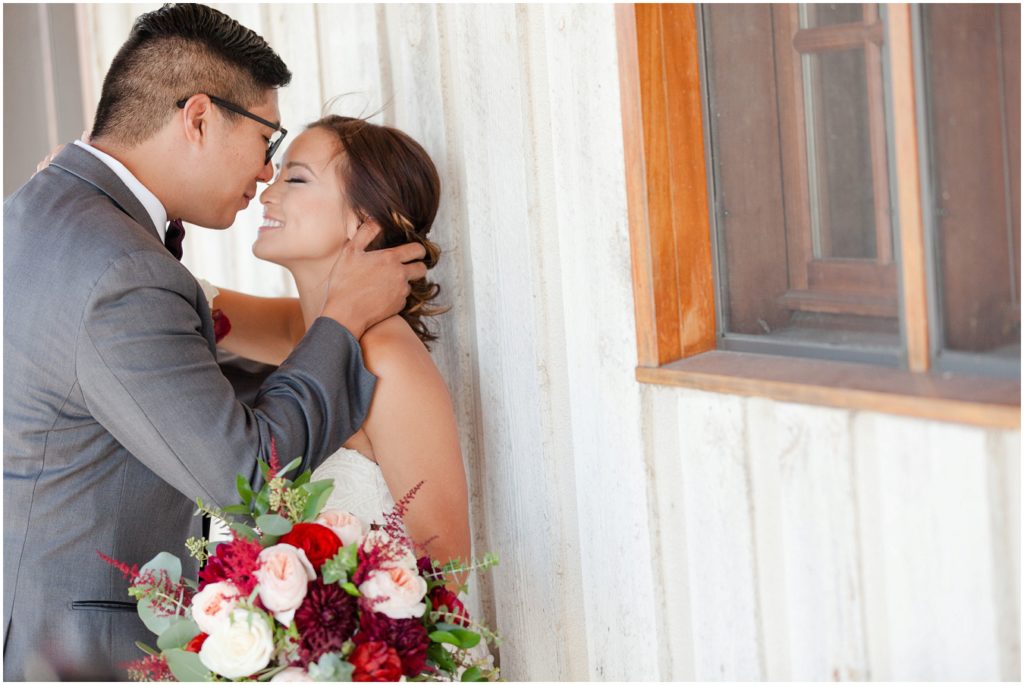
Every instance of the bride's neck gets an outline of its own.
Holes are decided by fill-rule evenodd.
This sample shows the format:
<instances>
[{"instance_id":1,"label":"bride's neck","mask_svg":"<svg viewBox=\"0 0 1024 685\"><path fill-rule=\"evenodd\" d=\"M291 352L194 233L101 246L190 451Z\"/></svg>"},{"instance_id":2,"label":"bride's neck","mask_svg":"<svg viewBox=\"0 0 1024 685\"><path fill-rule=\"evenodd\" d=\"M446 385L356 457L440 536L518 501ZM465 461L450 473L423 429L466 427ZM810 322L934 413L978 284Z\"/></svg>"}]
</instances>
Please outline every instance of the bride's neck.
<instances>
[{"instance_id":1,"label":"bride's neck","mask_svg":"<svg viewBox=\"0 0 1024 685\"><path fill-rule=\"evenodd\" d=\"M307 330L321 313L326 299L329 271L309 269L292 268L290 269L296 285L305 326Z\"/></svg>"}]
</instances>

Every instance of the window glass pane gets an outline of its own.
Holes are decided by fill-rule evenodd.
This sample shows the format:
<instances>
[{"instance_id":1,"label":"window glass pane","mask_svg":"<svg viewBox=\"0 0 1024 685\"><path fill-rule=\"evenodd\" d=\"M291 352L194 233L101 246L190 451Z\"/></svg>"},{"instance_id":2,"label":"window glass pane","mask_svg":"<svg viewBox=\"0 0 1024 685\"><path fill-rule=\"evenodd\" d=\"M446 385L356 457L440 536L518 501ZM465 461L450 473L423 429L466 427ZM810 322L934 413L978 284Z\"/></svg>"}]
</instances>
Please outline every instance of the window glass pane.
<instances>
[{"instance_id":1,"label":"window glass pane","mask_svg":"<svg viewBox=\"0 0 1024 685\"><path fill-rule=\"evenodd\" d=\"M812 238L815 258L876 258L871 159L871 139L864 54L863 50L803 55L805 120L811 199Z\"/></svg>"},{"instance_id":2,"label":"window glass pane","mask_svg":"<svg viewBox=\"0 0 1024 685\"><path fill-rule=\"evenodd\" d=\"M923 5L921 10L925 83L924 94L928 125L932 230L936 243L935 265L941 323L938 327L944 350L978 353L1020 361L1020 5L973 5Z\"/></svg>"},{"instance_id":3,"label":"window glass pane","mask_svg":"<svg viewBox=\"0 0 1024 685\"><path fill-rule=\"evenodd\" d=\"M809 7L794 5L713 5L702 5L703 47L713 183L720 315L725 348L762 344L766 350L850 359L877 354L894 361L901 351L898 297L898 265L894 262L886 125L882 33L874 6L855 5L838 8L827 16L844 18L823 28L808 28ZM866 27L845 24L850 18ZM865 30L869 21L879 30Z\"/></svg>"}]
</instances>

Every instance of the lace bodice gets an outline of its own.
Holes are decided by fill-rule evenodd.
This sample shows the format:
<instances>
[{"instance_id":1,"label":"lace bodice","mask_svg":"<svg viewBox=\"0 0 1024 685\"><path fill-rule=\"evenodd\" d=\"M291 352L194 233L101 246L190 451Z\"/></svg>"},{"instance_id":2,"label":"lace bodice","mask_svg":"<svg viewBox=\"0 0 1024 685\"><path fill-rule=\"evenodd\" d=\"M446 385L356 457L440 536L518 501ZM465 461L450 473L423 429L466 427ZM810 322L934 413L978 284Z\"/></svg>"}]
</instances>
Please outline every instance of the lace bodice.
<instances>
[{"instance_id":1,"label":"lace bodice","mask_svg":"<svg viewBox=\"0 0 1024 685\"><path fill-rule=\"evenodd\" d=\"M326 459L312 474L312 481L330 478L334 480L334 488L324 508L344 510L358 517L365 523L383 523L383 515L393 508L394 502L380 468L377 464L357 451L343 447Z\"/></svg>"}]
</instances>

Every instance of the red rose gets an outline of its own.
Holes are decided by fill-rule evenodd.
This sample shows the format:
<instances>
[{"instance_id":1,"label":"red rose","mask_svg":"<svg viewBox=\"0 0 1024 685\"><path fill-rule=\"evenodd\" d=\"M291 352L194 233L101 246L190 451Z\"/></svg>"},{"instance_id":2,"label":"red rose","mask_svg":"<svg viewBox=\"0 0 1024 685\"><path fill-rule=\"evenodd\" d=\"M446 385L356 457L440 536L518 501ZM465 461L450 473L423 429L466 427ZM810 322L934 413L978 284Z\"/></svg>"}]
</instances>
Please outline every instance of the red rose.
<instances>
[{"instance_id":1,"label":"red rose","mask_svg":"<svg viewBox=\"0 0 1024 685\"><path fill-rule=\"evenodd\" d=\"M446 611L460 618L447 618L442 620L458 625L469 626L469 616L462 602L458 599L457 595L453 593L444 586L437 586L428 594L433 611Z\"/></svg>"},{"instance_id":2,"label":"red rose","mask_svg":"<svg viewBox=\"0 0 1024 685\"><path fill-rule=\"evenodd\" d=\"M307 557L314 569L319 570L323 563L335 556L342 545L340 538L326 526L316 523L296 523L290 531L279 539L279 543L288 544L305 551Z\"/></svg>"},{"instance_id":3,"label":"red rose","mask_svg":"<svg viewBox=\"0 0 1024 685\"><path fill-rule=\"evenodd\" d=\"M184 651L199 653L202 645L208 637L208 634L204 633L199 633L184 647Z\"/></svg>"},{"instance_id":4,"label":"red rose","mask_svg":"<svg viewBox=\"0 0 1024 685\"><path fill-rule=\"evenodd\" d=\"M353 680L359 682L397 682L402 674L401 662L396 651L383 642L375 641L361 644L356 647L349 660L354 667Z\"/></svg>"}]
</instances>

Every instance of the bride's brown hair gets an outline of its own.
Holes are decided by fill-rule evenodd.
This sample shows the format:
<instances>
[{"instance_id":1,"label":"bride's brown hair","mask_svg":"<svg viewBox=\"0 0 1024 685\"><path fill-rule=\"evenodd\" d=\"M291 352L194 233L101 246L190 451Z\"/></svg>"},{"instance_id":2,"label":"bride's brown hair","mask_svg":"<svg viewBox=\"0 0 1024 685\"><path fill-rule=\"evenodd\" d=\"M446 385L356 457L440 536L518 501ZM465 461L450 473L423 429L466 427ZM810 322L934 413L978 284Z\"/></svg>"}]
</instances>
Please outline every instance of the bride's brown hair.
<instances>
[{"instance_id":1,"label":"bride's brown hair","mask_svg":"<svg viewBox=\"0 0 1024 685\"><path fill-rule=\"evenodd\" d=\"M356 118L328 115L308 126L334 133L344 156L341 164L342 186L351 204L361 219L373 219L381 226L381 232L367 249L384 249L416 241L425 247L426 255L423 261L429 270L435 266L440 256L440 248L426 237L437 214L441 189L440 179L434 164L422 146L402 131ZM440 314L449 309L429 304L439 295L440 285L424 278L411 282L411 292L400 314L424 344L437 339L429 330L423 318Z\"/></svg>"}]
</instances>

